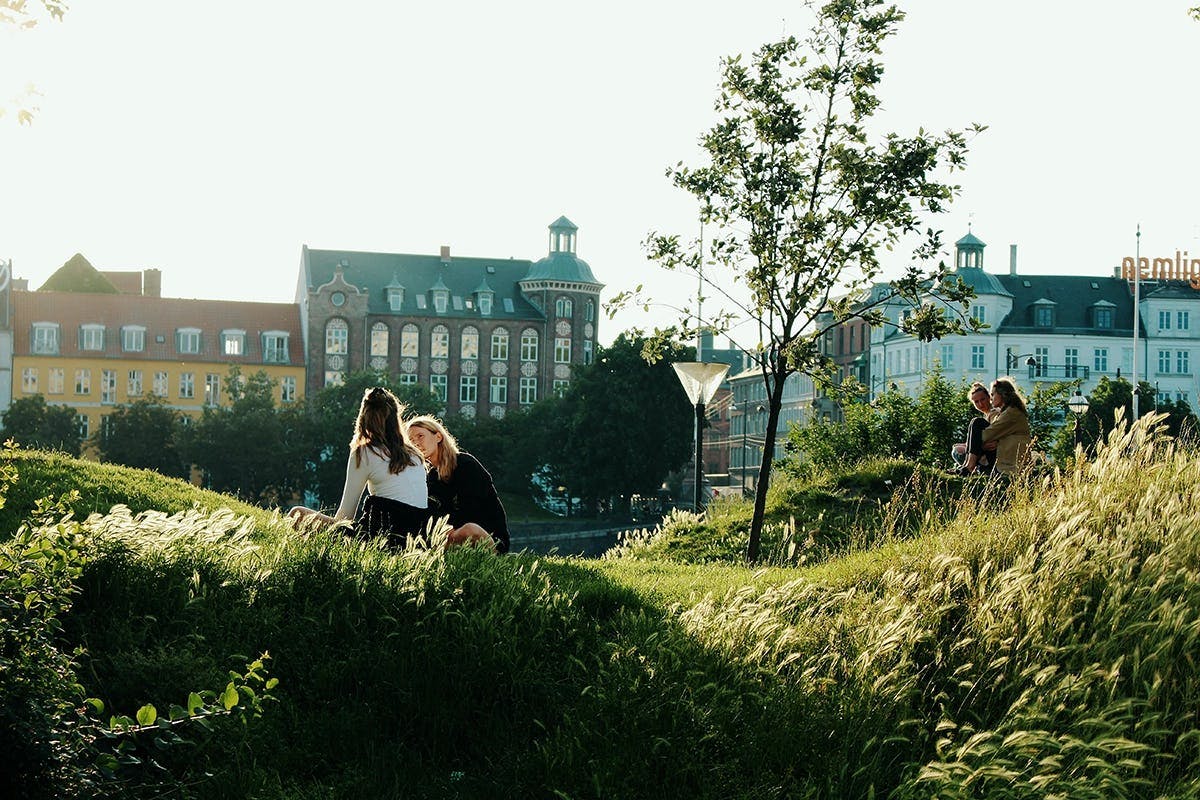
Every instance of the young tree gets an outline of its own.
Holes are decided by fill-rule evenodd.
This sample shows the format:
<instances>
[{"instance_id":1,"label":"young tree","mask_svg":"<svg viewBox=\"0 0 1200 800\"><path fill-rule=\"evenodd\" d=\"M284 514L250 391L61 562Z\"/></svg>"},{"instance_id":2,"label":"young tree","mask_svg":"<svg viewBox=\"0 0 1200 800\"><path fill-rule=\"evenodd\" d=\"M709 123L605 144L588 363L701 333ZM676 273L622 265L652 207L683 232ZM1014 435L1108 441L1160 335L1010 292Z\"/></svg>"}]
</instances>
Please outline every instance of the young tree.
<instances>
[{"instance_id":1,"label":"young tree","mask_svg":"<svg viewBox=\"0 0 1200 800\"><path fill-rule=\"evenodd\" d=\"M946 315L947 303L963 303L972 293L957 280L950 284L946 265L928 266L942 250L939 234L930 228L921 233L923 214L942 212L959 189L940 180L939 173L964 165L967 140L963 132L888 134L872 145L865 126L880 104L876 93L884 70L877 58L882 42L895 31L904 14L878 0L832 0L821 7L804 52L794 37L761 47L748 65L738 56L725 61L717 109L722 118L701 140L708 164L695 168L680 165L668 172L675 184L699 198L701 221L712 234L704 249L682 243L677 235L652 234L647 241L650 256L669 269L690 269L732 306L702 323L723 331L735 317L753 322L762 339L742 347L755 356L768 401L768 422L747 553L749 562L757 559L785 380L796 371L811 376L821 388L829 388L835 367L820 345L824 332L854 316L881 325L883 305L897 299L912 306L900 327L926 341L964 328L964 313ZM903 276L883 291L867 292L880 278L879 252L907 243L916 242ZM617 295L609 311L639 299L636 291ZM932 290L946 303L929 300Z\"/></svg>"},{"instance_id":2,"label":"young tree","mask_svg":"<svg viewBox=\"0 0 1200 800\"><path fill-rule=\"evenodd\" d=\"M11 438L23 447L57 450L76 457L80 455L83 438L80 433L76 410L71 407L47 404L43 396L39 394L14 400L2 416L5 439Z\"/></svg>"},{"instance_id":3,"label":"young tree","mask_svg":"<svg viewBox=\"0 0 1200 800\"><path fill-rule=\"evenodd\" d=\"M975 413L967 394L967 386L963 384L954 384L946 379L939 362L927 375L916 404L915 414L919 445L918 461L933 466L949 466L950 451L954 444L964 440L967 423Z\"/></svg>"},{"instance_id":4,"label":"young tree","mask_svg":"<svg viewBox=\"0 0 1200 800\"><path fill-rule=\"evenodd\" d=\"M165 475L178 477L185 474L185 465L176 445L177 430L180 423L180 414L164 405L158 397L149 396L140 398L131 404L119 406L106 417L104 426L93 437L104 460L135 467L155 470Z\"/></svg>"}]
</instances>

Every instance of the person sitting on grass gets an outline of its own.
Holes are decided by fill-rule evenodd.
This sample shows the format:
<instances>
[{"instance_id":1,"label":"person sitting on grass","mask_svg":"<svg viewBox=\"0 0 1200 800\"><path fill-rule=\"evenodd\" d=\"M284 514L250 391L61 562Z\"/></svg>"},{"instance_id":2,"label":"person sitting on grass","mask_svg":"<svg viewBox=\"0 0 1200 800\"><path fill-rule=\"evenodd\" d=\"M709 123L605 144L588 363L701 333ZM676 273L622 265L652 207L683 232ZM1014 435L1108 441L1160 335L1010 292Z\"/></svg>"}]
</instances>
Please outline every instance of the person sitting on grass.
<instances>
[{"instance_id":1,"label":"person sitting on grass","mask_svg":"<svg viewBox=\"0 0 1200 800\"><path fill-rule=\"evenodd\" d=\"M981 434L1001 412L992 408L988 388L980 382L974 382L968 390L968 396L973 405L983 416L973 418L968 422L965 441L954 445L952 449L952 457L959 466L954 472L961 475L969 475L978 472L991 472L996 446L994 442L985 444Z\"/></svg>"},{"instance_id":2,"label":"person sitting on grass","mask_svg":"<svg viewBox=\"0 0 1200 800\"><path fill-rule=\"evenodd\" d=\"M287 516L298 530L318 524L334 524L352 521L349 530L359 536L386 536L390 546L403 547L409 538L422 533L429 518L428 493L422 454L405 436L400 422L402 407L396 397L385 388L377 387L366 391L361 402L351 441L343 494L338 508L333 516L302 506L292 507ZM361 512L356 514L364 487L370 491Z\"/></svg>"},{"instance_id":3,"label":"person sitting on grass","mask_svg":"<svg viewBox=\"0 0 1200 800\"><path fill-rule=\"evenodd\" d=\"M1028 414L1025 403L1012 380L1006 378L993 381L991 395L992 408L1001 410L999 414L982 433L983 443L995 442L997 446L994 470L1005 475L1014 473L1027 462L1032 440Z\"/></svg>"}]
</instances>

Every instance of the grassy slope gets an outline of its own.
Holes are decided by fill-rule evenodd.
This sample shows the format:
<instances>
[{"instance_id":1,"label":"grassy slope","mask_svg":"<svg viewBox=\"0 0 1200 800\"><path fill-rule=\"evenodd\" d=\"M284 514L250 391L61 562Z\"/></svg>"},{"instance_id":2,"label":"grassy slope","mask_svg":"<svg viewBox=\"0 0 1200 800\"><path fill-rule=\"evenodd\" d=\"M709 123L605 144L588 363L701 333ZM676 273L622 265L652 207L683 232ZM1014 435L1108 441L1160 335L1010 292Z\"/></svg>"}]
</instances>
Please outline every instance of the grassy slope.
<instances>
[{"instance_id":1,"label":"grassy slope","mask_svg":"<svg viewBox=\"0 0 1200 800\"><path fill-rule=\"evenodd\" d=\"M251 732L215 745L220 765L210 796L652 797L893 797L1191 796L1200 764L1194 710L1200 702L1200 674L1189 659L1200 632L1200 501L1190 489L1196 462L1171 455L1138 461L1111 458L1053 488L1021 489L1005 513L965 503L957 520L805 569L764 569L631 558L597 562L488 556L478 553L388 555L341 539L298 538L261 520L257 546L226 534L229 522L106 519L96 523L98 548L69 624L72 636L90 649L88 686L119 710L179 701L181 692L216 681L243 656L270 649L281 701ZM63 464L28 460L21 481L47 486L38 469L62 470ZM156 497L157 479L133 475L133 496ZM82 485L119 483L96 469Z\"/></svg>"}]
</instances>

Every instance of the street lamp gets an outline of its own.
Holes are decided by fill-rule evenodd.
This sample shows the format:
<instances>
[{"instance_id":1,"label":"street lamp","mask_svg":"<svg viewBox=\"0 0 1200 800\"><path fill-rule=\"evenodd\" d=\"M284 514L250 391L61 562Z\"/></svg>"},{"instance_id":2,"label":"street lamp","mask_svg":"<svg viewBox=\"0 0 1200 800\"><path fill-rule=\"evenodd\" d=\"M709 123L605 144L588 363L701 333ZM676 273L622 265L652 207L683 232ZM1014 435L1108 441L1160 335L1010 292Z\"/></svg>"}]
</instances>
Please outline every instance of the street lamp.
<instances>
[{"instance_id":1,"label":"street lamp","mask_svg":"<svg viewBox=\"0 0 1200 800\"><path fill-rule=\"evenodd\" d=\"M1087 413L1089 406L1088 398L1077 389L1074 394L1069 400L1067 404L1068 408L1075 416L1074 427L1074 441L1077 448L1082 444L1082 439L1080 421L1082 415Z\"/></svg>"},{"instance_id":2,"label":"street lamp","mask_svg":"<svg viewBox=\"0 0 1200 800\"><path fill-rule=\"evenodd\" d=\"M704 406L712 397L728 371L729 365L697 362L677 362L672 365L690 401L695 407L695 467L694 510L699 513L701 506L702 486Z\"/></svg>"},{"instance_id":3,"label":"street lamp","mask_svg":"<svg viewBox=\"0 0 1200 800\"><path fill-rule=\"evenodd\" d=\"M1039 364L1035 354L1014 354L1010 352L1006 352L1006 371L1010 373L1017 367L1018 361L1022 358L1028 357L1024 364L1029 367L1035 367Z\"/></svg>"}]
</instances>

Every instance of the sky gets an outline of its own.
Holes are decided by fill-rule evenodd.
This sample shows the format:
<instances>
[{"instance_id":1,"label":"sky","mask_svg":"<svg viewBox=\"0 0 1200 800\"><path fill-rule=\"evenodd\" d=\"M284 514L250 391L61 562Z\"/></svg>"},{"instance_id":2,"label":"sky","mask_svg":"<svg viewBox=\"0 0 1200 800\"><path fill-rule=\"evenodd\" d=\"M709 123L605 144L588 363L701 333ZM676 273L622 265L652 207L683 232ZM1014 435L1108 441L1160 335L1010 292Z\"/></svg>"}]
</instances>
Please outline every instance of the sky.
<instances>
[{"instance_id":1,"label":"sky","mask_svg":"<svg viewBox=\"0 0 1200 800\"><path fill-rule=\"evenodd\" d=\"M656 306L628 310L599 325L602 343L628 328L669 324L696 282L647 262L643 242L651 230L694 236L698 229L695 199L670 185L667 166L701 163L697 140L713 122L721 59L789 34L803 37L812 17L801 2L449 2L265 0L224 6L180 0L75 0L62 22L46 21L31 31L0 30L0 103L33 82L39 109L31 125L0 118L0 256L35 288L77 251L101 269L160 268L168 296L291 302L295 295L301 247L430 254L447 244L454 255L538 259L547 253L547 224L564 214L579 226L578 253L606 286L601 299L643 283ZM952 176L963 190L949 211L930 220L952 242L969 228L988 244L986 267L1005 272L1013 243L1022 273L1108 275L1135 247L1135 226L1142 225L1141 254L1153 257L1187 249L1200 258L1200 24L1187 16L1188 0L1100 4L1075 0L913 0L898 34L886 42L878 132L989 126L972 141L966 170Z\"/></svg>"}]
</instances>

